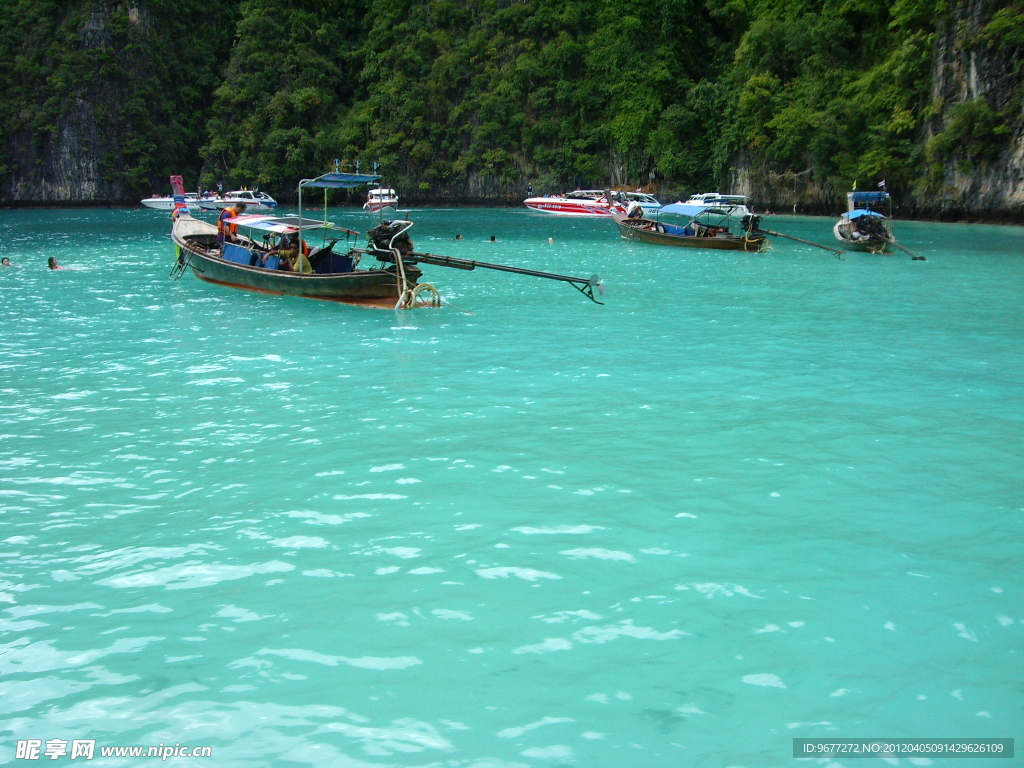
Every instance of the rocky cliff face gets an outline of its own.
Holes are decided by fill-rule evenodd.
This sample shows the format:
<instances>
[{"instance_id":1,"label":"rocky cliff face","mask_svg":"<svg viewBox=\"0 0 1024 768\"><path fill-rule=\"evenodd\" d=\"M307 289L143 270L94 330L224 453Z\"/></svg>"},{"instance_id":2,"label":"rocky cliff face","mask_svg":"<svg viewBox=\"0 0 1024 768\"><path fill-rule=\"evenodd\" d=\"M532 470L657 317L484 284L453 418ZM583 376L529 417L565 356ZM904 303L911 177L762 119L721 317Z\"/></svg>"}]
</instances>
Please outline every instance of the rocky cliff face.
<instances>
[{"instance_id":1,"label":"rocky cliff face","mask_svg":"<svg viewBox=\"0 0 1024 768\"><path fill-rule=\"evenodd\" d=\"M913 201L917 210L944 218L970 218L1024 221L1024 106L1021 101L1024 80L1020 67L1021 48L1011 37L990 27L999 8L1011 9L1007 3L990 0L960 0L951 4L950 13L937 24L932 83L932 116L926 123L924 139L929 150L931 182Z\"/></svg>"},{"instance_id":2,"label":"rocky cliff face","mask_svg":"<svg viewBox=\"0 0 1024 768\"><path fill-rule=\"evenodd\" d=\"M9 204L84 204L123 200L127 192L123 179L114 173L121 163L120 138L109 115L116 113L124 95L110 84L92 83L79 71L77 81L61 99L60 112L55 125L43 131L26 128L8 134L5 148L7 171L0 183L0 199ZM91 60L93 55L111 52L113 40L110 31L111 15L120 4L105 2L69 4L68 10L58 29L68 25L83 55L83 63ZM133 26L139 27L141 22L139 7L133 6L126 10ZM51 61L51 67L58 69L60 64Z\"/></svg>"},{"instance_id":3,"label":"rocky cliff face","mask_svg":"<svg viewBox=\"0 0 1024 768\"><path fill-rule=\"evenodd\" d=\"M895 201L897 216L962 220L1024 222L1024 65L1019 37L1024 33L1024 15L1016 16L1009 7L1009 22L993 32L993 18L1009 4L992 0L953 0L944 16L936 20L931 79L931 102L926 112L919 143L923 172L918 182ZM834 214L844 209L844 192L814 175L813 170L778 172L756 158L741 155L730 171L730 191L750 196L760 208L777 211Z\"/></svg>"},{"instance_id":4,"label":"rocky cliff face","mask_svg":"<svg viewBox=\"0 0 1024 768\"><path fill-rule=\"evenodd\" d=\"M0 205L97 204L135 202L143 195L166 189L169 174L192 172L192 184L199 165L198 150L205 140L205 119L233 38L237 11L237 0L34 0L30 3L0 0L0 12L7 11L0 33L0 79L5 85L0 101Z\"/></svg>"}]
</instances>

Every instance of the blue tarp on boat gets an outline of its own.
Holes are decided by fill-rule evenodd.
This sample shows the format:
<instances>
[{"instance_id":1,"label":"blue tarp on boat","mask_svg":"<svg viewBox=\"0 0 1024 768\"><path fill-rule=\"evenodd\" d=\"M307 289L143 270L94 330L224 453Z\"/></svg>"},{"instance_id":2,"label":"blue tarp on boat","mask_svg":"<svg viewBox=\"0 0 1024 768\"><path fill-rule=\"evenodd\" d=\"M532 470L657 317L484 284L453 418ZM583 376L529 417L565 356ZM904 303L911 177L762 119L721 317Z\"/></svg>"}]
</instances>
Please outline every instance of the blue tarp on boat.
<instances>
[{"instance_id":1,"label":"blue tarp on boat","mask_svg":"<svg viewBox=\"0 0 1024 768\"><path fill-rule=\"evenodd\" d=\"M882 218L886 218L882 214L874 211L863 209L856 209L847 214L847 218L851 219L851 220L860 218L864 216L870 216Z\"/></svg>"},{"instance_id":2,"label":"blue tarp on boat","mask_svg":"<svg viewBox=\"0 0 1024 768\"><path fill-rule=\"evenodd\" d=\"M351 188L377 181L382 177L378 175L335 173L332 172L313 179L305 179L300 182L300 187L329 188Z\"/></svg>"},{"instance_id":3,"label":"blue tarp on boat","mask_svg":"<svg viewBox=\"0 0 1024 768\"><path fill-rule=\"evenodd\" d=\"M889 193L884 191L872 191L870 192L853 192L849 193L850 199L857 203L884 202L890 198Z\"/></svg>"},{"instance_id":4,"label":"blue tarp on boat","mask_svg":"<svg viewBox=\"0 0 1024 768\"><path fill-rule=\"evenodd\" d=\"M689 204L678 202L661 207L658 213L671 213L689 216L696 216L708 209L707 206Z\"/></svg>"}]
</instances>

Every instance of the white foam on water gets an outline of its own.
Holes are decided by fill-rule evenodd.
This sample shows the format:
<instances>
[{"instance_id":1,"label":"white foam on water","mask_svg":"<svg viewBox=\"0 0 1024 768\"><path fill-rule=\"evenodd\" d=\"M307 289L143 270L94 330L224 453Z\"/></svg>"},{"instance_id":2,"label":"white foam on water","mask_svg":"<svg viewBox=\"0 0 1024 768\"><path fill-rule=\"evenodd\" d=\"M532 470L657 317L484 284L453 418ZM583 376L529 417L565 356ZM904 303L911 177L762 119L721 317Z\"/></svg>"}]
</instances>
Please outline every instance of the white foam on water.
<instances>
[{"instance_id":1,"label":"white foam on water","mask_svg":"<svg viewBox=\"0 0 1024 768\"><path fill-rule=\"evenodd\" d=\"M637 562L634 556L625 552L609 550L601 548L576 548L558 553L574 559L580 559L591 558L605 560L625 561L633 563Z\"/></svg>"},{"instance_id":2,"label":"white foam on water","mask_svg":"<svg viewBox=\"0 0 1024 768\"><path fill-rule=\"evenodd\" d=\"M779 676L771 673L749 674L742 678L742 682L752 685L764 687L771 687L784 688L788 687L783 682Z\"/></svg>"},{"instance_id":3,"label":"white foam on water","mask_svg":"<svg viewBox=\"0 0 1024 768\"><path fill-rule=\"evenodd\" d=\"M486 579L494 579L501 578L506 579L511 576L528 581L536 581L539 579L562 579L559 575L530 568L514 567L493 567L489 568L475 569L477 574Z\"/></svg>"},{"instance_id":4,"label":"white foam on water","mask_svg":"<svg viewBox=\"0 0 1024 768\"><path fill-rule=\"evenodd\" d=\"M257 656L271 655L297 661L305 661L333 667L342 664L359 668L377 670L399 670L424 663L420 659L411 656L393 657L378 657L366 656L355 658L328 655L313 651L302 649L270 649L264 648L253 654Z\"/></svg>"},{"instance_id":5,"label":"white foam on water","mask_svg":"<svg viewBox=\"0 0 1024 768\"><path fill-rule=\"evenodd\" d=\"M573 644L569 641L563 638L548 638L540 643L530 645L526 645L513 649L512 653L517 655L526 654L542 654L557 651L565 651L573 649Z\"/></svg>"},{"instance_id":6,"label":"white foam on water","mask_svg":"<svg viewBox=\"0 0 1024 768\"><path fill-rule=\"evenodd\" d=\"M298 535L280 539L273 539L268 542L272 545L279 547L292 549L303 548L324 548L329 546L329 542L323 538Z\"/></svg>"},{"instance_id":7,"label":"white foam on water","mask_svg":"<svg viewBox=\"0 0 1024 768\"><path fill-rule=\"evenodd\" d=\"M523 726L507 728L500 731L496 734L499 738L517 738L528 732L548 725L575 722L574 718L546 716L540 720L530 723Z\"/></svg>"},{"instance_id":8,"label":"white foam on water","mask_svg":"<svg viewBox=\"0 0 1024 768\"><path fill-rule=\"evenodd\" d=\"M295 569L293 565L279 561L270 561L250 565L204 564L192 562L122 576L110 577L94 582L98 585L108 586L116 588L135 588L157 586L162 586L169 590L202 588L225 581L236 580L259 574L289 572Z\"/></svg>"},{"instance_id":9,"label":"white foam on water","mask_svg":"<svg viewBox=\"0 0 1024 768\"><path fill-rule=\"evenodd\" d=\"M511 530L528 535L582 534L587 534L599 530L605 530L604 526L582 525L560 525L556 526L535 527L527 526L516 527Z\"/></svg>"}]
</instances>

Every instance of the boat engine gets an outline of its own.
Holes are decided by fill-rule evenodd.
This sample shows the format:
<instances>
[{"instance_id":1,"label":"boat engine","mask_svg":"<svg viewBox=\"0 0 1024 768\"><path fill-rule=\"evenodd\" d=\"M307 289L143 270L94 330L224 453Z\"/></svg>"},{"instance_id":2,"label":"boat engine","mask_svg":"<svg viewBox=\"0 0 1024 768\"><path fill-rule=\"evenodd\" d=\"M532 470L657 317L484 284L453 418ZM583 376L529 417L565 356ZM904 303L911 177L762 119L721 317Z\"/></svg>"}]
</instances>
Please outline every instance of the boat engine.
<instances>
[{"instance_id":1,"label":"boat engine","mask_svg":"<svg viewBox=\"0 0 1024 768\"><path fill-rule=\"evenodd\" d=\"M413 251L413 244L407 232L402 232L409 222L394 222L386 220L367 232L368 239L373 247L378 250L389 250L395 247L403 256Z\"/></svg>"},{"instance_id":2,"label":"boat engine","mask_svg":"<svg viewBox=\"0 0 1024 768\"><path fill-rule=\"evenodd\" d=\"M743 230L747 232L756 231L760 229L761 216L752 214L748 214L743 216L740 223Z\"/></svg>"}]
</instances>

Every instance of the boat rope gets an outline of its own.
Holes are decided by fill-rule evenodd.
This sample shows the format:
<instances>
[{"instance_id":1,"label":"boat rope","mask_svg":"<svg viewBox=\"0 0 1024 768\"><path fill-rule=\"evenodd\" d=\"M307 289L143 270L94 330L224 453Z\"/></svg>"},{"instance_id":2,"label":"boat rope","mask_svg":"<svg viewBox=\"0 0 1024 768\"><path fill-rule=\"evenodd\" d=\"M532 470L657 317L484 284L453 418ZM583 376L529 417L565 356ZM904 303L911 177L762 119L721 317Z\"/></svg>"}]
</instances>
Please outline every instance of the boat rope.
<instances>
[{"instance_id":1,"label":"boat rope","mask_svg":"<svg viewBox=\"0 0 1024 768\"><path fill-rule=\"evenodd\" d=\"M394 309L400 309L411 308L412 297L408 286L402 254L398 248L392 248L391 250L394 257L397 269L396 274L398 278L398 289L399 297Z\"/></svg>"}]
</instances>

